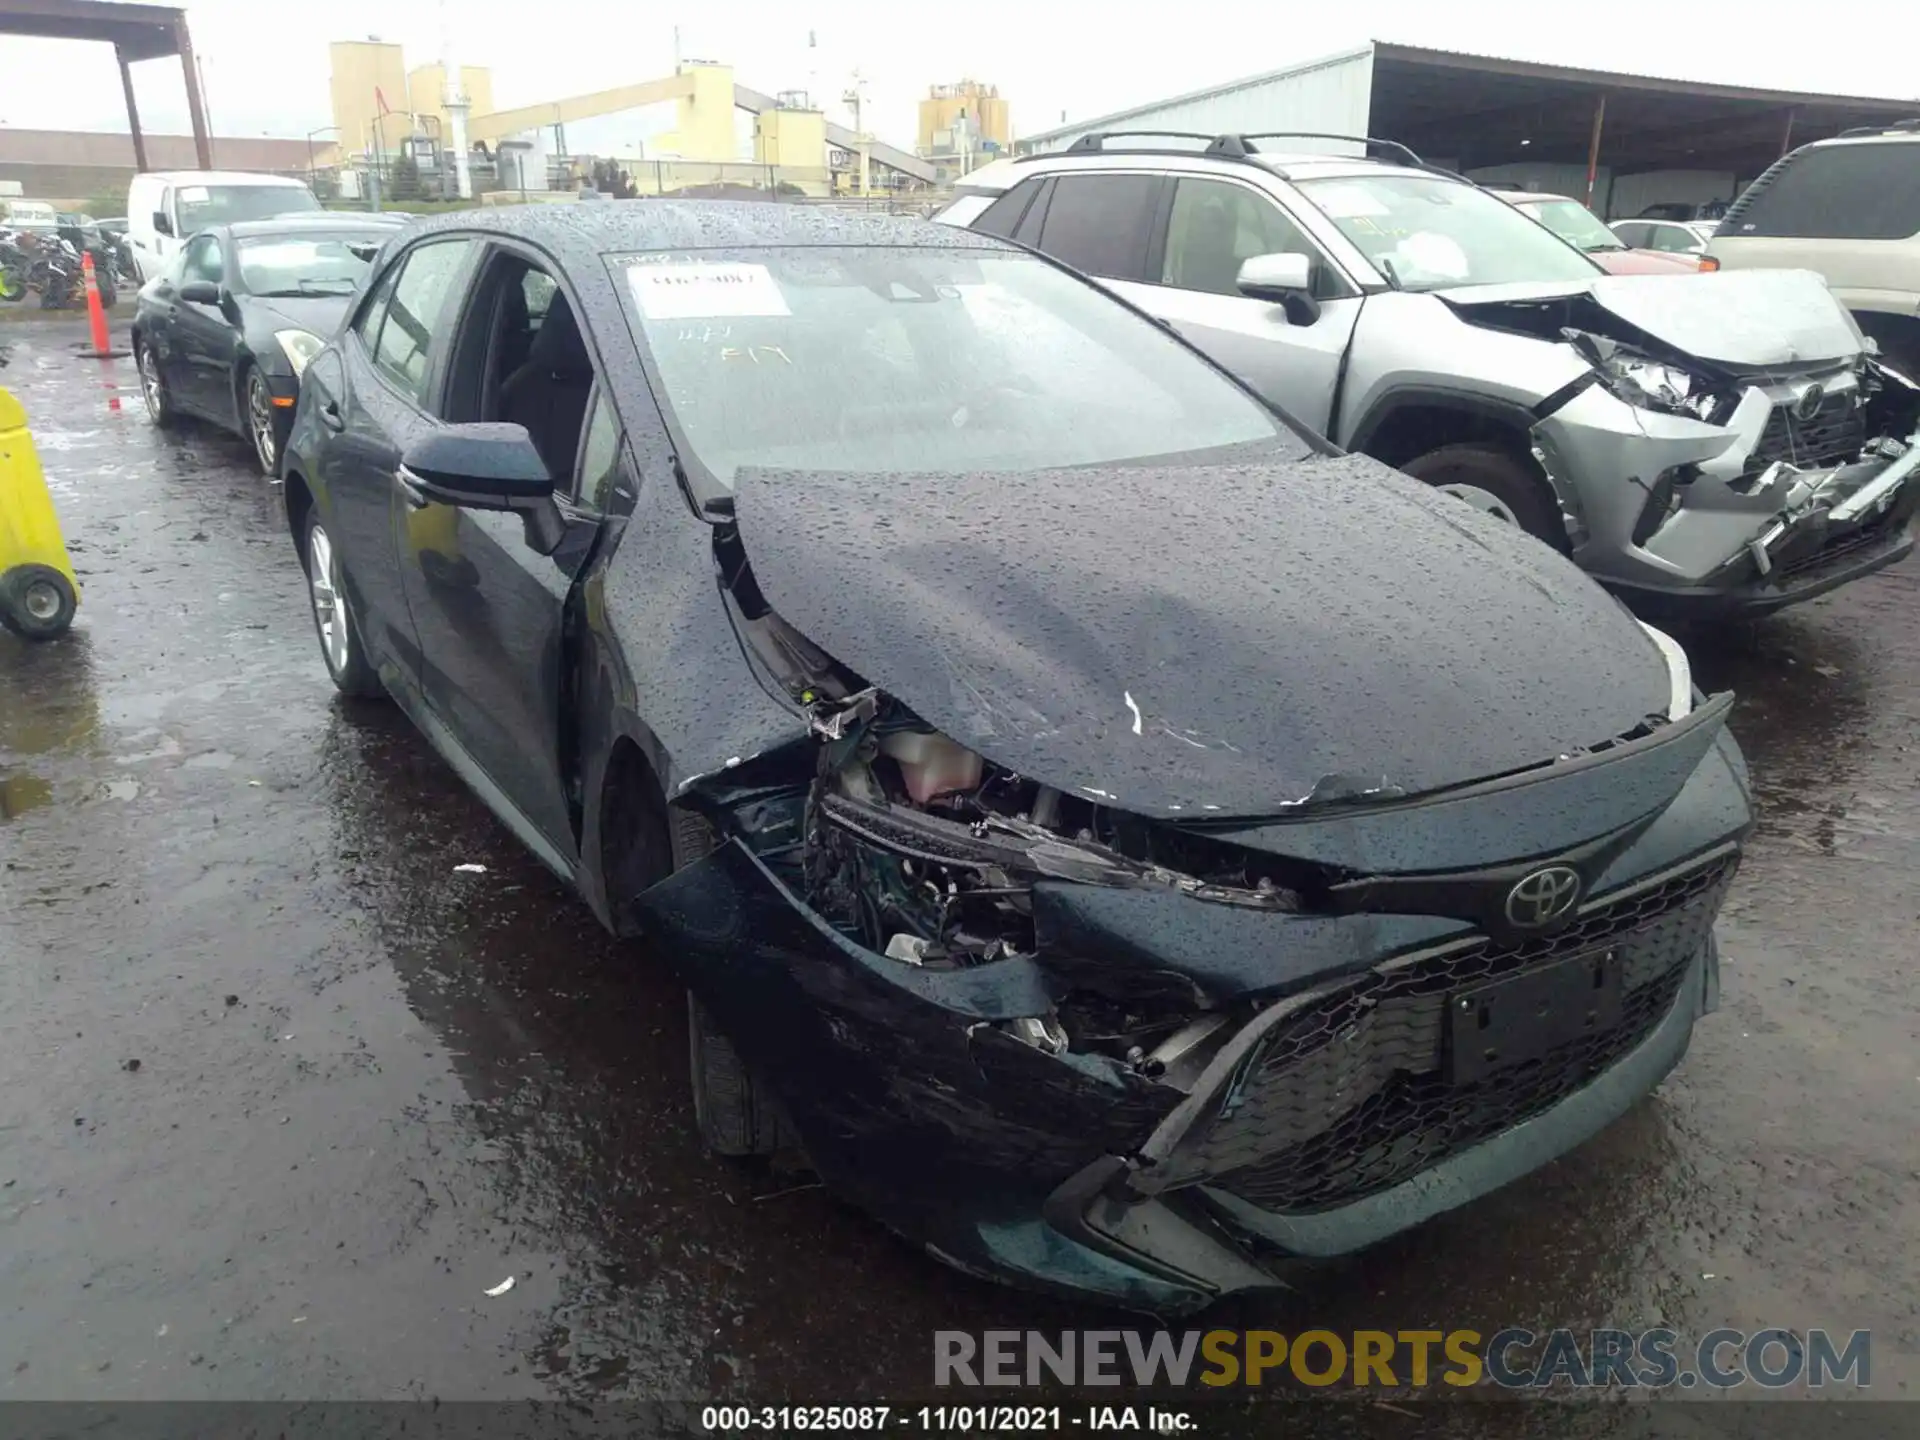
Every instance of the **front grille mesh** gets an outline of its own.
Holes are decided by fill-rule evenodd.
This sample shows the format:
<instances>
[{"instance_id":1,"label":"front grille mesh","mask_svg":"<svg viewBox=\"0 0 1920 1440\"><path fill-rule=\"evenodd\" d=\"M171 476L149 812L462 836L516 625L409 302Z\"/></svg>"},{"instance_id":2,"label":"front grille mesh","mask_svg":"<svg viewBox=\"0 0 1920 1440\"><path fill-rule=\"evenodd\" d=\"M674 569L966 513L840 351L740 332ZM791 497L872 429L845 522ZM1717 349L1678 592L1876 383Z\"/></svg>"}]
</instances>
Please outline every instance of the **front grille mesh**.
<instances>
[{"instance_id":1,"label":"front grille mesh","mask_svg":"<svg viewBox=\"0 0 1920 1440\"><path fill-rule=\"evenodd\" d=\"M1487 940L1380 969L1278 1023L1227 1095L1213 1124L1170 1157L1175 1185L1204 1180L1268 1210L1303 1212L1335 1207L1385 1189L1540 1112L1597 1076L1647 1035L1672 1005L1690 961L1704 943L1738 861L1730 854L1618 901L1592 908L1567 930L1548 939L1512 945ZM1457 990L1597 950L1614 949L1624 969L1619 1023L1469 1084L1449 1084L1443 1076L1447 997Z\"/></svg>"},{"instance_id":2,"label":"front grille mesh","mask_svg":"<svg viewBox=\"0 0 1920 1440\"><path fill-rule=\"evenodd\" d=\"M1802 468L1815 468L1849 463L1859 458L1866 442L1866 420L1856 392L1850 390L1828 396L1812 419L1800 420L1784 405L1773 409L1759 441L1743 468L1743 477L1755 478L1774 462L1783 460Z\"/></svg>"}]
</instances>

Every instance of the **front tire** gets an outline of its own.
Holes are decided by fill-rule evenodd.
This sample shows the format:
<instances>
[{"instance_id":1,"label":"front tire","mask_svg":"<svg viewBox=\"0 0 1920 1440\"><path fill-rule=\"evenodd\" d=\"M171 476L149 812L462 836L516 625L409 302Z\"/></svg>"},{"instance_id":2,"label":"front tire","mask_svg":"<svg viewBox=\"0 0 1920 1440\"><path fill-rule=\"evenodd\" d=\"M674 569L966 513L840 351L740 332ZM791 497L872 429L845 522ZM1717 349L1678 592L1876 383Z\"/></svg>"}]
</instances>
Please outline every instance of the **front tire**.
<instances>
[{"instance_id":1,"label":"front tire","mask_svg":"<svg viewBox=\"0 0 1920 1440\"><path fill-rule=\"evenodd\" d=\"M280 412L273 406L271 393L264 376L257 366L249 366L243 391L243 414L258 464L265 476L278 479L280 461L285 439L285 428L280 421Z\"/></svg>"},{"instance_id":2,"label":"front tire","mask_svg":"<svg viewBox=\"0 0 1920 1440\"><path fill-rule=\"evenodd\" d=\"M1565 529L1556 516L1556 508L1537 475L1518 455L1495 445L1475 443L1445 445L1418 457L1400 467L1405 474L1452 495L1488 515L1526 531L1538 539L1562 549L1566 546Z\"/></svg>"},{"instance_id":3,"label":"front tire","mask_svg":"<svg viewBox=\"0 0 1920 1440\"><path fill-rule=\"evenodd\" d=\"M690 991L687 996L690 1076L696 1126L705 1145L715 1153L729 1157L770 1156L794 1146L794 1140L776 1098L752 1073L705 1006ZM669 807L667 818L673 869L677 872L711 853L718 843L713 829L699 814L677 807Z\"/></svg>"},{"instance_id":4,"label":"front tire","mask_svg":"<svg viewBox=\"0 0 1920 1440\"><path fill-rule=\"evenodd\" d=\"M386 691L366 656L363 643L344 588L341 560L317 510L308 516L303 552L308 576L310 601L324 662L336 687L342 694L355 699L384 699Z\"/></svg>"},{"instance_id":5,"label":"front tire","mask_svg":"<svg viewBox=\"0 0 1920 1440\"><path fill-rule=\"evenodd\" d=\"M136 363L143 397L151 422L160 427L170 427L179 416L150 341L141 340L136 347Z\"/></svg>"}]
</instances>

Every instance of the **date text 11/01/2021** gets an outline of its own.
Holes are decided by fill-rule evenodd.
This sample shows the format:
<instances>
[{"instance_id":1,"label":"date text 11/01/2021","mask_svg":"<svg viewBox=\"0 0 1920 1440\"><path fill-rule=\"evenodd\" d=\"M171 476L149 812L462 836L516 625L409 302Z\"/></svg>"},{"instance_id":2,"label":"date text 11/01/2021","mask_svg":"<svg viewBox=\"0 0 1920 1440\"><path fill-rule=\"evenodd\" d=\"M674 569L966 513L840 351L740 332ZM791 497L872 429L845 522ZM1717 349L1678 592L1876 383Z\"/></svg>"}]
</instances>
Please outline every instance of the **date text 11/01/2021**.
<instances>
[{"instance_id":1,"label":"date text 11/01/2021","mask_svg":"<svg viewBox=\"0 0 1920 1440\"><path fill-rule=\"evenodd\" d=\"M866 1406L707 1406L701 1412L701 1430L715 1434L800 1430L856 1430L879 1431L902 1428L938 1432L1057 1431L1075 1429L1094 1431L1135 1431L1174 1436L1197 1428L1189 1412L1148 1406L1086 1406L961 1405L908 1407Z\"/></svg>"}]
</instances>

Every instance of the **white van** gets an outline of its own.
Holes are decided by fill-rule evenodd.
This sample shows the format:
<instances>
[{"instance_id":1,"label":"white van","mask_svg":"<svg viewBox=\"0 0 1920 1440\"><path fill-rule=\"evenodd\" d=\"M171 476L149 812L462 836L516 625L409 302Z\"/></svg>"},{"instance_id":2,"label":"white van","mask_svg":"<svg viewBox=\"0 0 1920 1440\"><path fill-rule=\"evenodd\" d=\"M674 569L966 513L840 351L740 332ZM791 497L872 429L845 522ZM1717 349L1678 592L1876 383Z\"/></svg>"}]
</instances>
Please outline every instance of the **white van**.
<instances>
[{"instance_id":1,"label":"white van","mask_svg":"<svg viewBox=\"0 0 1920 1440\"><path fill-rule=\"evenodd\" d=\"M142 284L159 274L184 240L207 226L266 218L278 214L320 210L322 206L306 184L296 179L250 172L178 171L136 174L129 189L127 237Z\"/></svg>"},{"instance_id":2,"label":"white van","mask_svg":"<svg viewBox=\"0 0 1920 1440\"><path fill-rule=\"evenodd\" d=\"M49 202L21 199L0 199L0 228L52 232L58 228L58 216L55 206Z\"/></svg>"}]
</instances>

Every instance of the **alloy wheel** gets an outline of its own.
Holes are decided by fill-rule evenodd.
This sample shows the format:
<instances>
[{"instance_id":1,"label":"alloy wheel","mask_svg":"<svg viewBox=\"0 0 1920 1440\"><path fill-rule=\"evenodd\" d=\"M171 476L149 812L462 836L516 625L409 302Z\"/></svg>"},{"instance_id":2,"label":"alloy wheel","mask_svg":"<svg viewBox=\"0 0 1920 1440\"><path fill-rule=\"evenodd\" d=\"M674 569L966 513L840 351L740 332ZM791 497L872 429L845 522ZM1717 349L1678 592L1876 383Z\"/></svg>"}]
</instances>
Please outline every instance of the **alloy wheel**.
<instances>
[{"instance_id":1,"label":"alloy wheel","mask_svg":"<svg viewBox=\"0 0 1920 1440\"><path fill-rule=\"evenodd\" d=\"M340 585L337 558L324 527L315 524L310 533L308 564L310 593L325 658L330 671L337 678L345 672L348 663L350 643L349 624L345 598Z\"/></svg>"},{"instance_id":2,"label":"alloy wheel","mask_svg":"<svg viewBox=\"0 0 1920 1440\"><path fill-rule=\"evenodd\" d=\"M143 344L138 350L137 365L143 396L150 418L157 423L165 419L166 411L166 400L163 384L149 347Z\"/></svg>"},{"instance_id":3,"label":"alloy wheel","mask_svg":"<svg viewBox=\"0 0 1920 1440\"><path fill-rule=\"evenodd\" d=\"M263 378L257 370L250 375L247 390L248 423L257 456L264 472L270 476L277 474L277 444L276 423L270 395Z\"/></svg>"}]
</instances>

